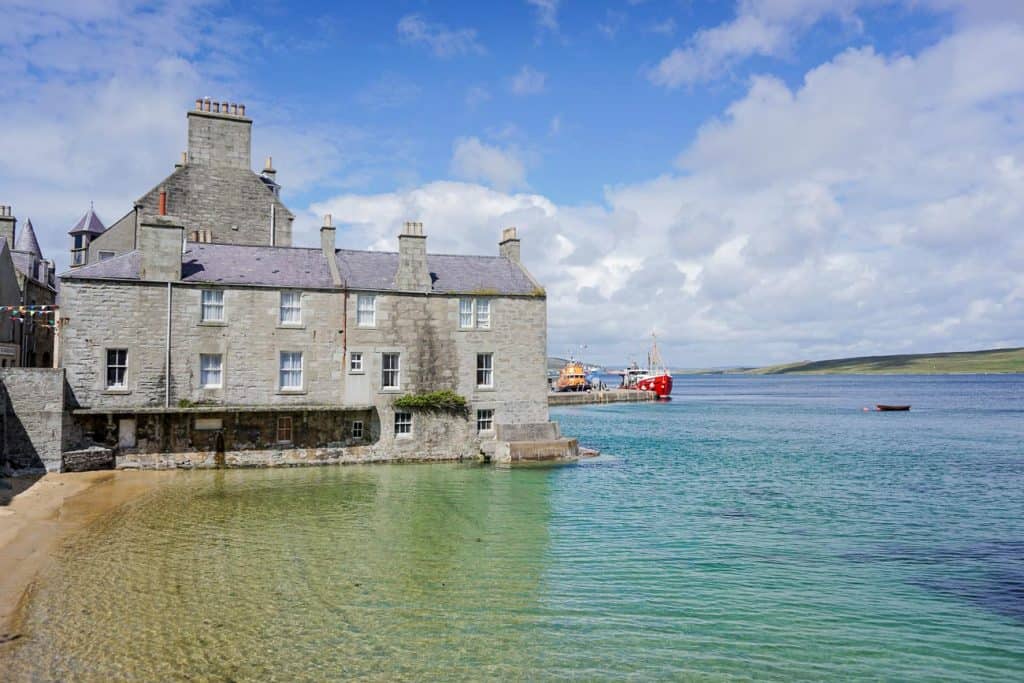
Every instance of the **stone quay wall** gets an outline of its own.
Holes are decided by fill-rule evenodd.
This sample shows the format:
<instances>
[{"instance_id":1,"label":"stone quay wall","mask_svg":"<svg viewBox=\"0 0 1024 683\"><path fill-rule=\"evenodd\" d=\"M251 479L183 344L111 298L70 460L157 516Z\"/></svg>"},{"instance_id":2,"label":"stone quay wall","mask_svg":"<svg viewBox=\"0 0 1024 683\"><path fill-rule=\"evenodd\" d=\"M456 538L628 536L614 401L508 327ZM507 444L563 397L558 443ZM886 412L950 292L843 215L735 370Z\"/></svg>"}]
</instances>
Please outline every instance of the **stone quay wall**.
<instances>
[{"instance_id":1,"label":"stone quay wall","mask_svg":"<svg viewBox=\"0 0 1024 683\"><path fill-rule=\"evenodd\" d=\"M0 432L0 472L13 473L26 473L61 470L63 451L69 442L76 439L76 430L66 404L65 375L63 369L27 368L2 368L0 372Z\"/></svg>"}]
</instances>

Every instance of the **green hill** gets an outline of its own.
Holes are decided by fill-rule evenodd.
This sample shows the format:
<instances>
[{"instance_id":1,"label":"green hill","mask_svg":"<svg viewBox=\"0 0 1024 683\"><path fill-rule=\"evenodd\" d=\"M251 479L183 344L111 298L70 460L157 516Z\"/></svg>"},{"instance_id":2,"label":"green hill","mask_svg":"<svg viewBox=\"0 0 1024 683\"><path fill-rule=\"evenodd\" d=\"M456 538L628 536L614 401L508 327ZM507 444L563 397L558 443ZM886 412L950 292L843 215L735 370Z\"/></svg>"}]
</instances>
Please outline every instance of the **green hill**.
<instances>
[{"instance_id":1,"label":"green hill","mask_svg":"<svg viewBox=\"0 0 1024 683\"><path fill-rule=\"evenodd\" d=\"M859 357L818 361L806 361L760 368L746 371L751 374L971 374L1024 373L1024 348L1009 348L979 351Z\"/></svg>"}]
</instances>

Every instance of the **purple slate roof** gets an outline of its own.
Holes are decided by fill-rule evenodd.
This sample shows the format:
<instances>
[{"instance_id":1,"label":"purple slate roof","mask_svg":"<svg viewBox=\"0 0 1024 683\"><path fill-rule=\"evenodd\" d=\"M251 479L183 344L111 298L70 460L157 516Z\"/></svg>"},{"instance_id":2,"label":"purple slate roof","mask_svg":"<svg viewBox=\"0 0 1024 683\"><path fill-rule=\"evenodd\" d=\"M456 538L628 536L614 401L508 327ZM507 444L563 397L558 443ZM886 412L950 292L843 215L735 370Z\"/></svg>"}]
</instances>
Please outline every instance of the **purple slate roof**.
<instances>
[{"instance_id":1,"label":"purple slate roof","mask_svg":"<svg viewBox=\"0 0 1024 683\"><path fill-rule=\"evenodd\" d=\"M182 282L308 288L333 288L329 266L320 249L197 243L190 242L182 256ZM504 257L428 254L428 266L434 281L433 291L440 293L485 291L503 294L532 294L537 287L519 265ZM337 250L335 255L344 285L352 289L386 291L395 289L394 280L398 265L398 253L349 250ZM61 275L61 279L138 279L142 254L134 251L107 260L74 269Z\"/></svg>"},{"instance_id":2,"label":"purple slate roof","mask_svg":"<svg viewBox=\"0 0 1024 683\"><path fill-rule=\"evenodd\" d=\"M100 234L106 230L106 227L95 213L93 208L91 207L69 232L69 234L84 233Z\"/></svg>"},{"instance_id":3,"label":"purple slate roof","mask_svg":"<svg viewBox=\"0 0 1024 683\"><path fill-rule=\"evenodd\" d=\"M16 239L15 250L35 254L37 258L42 259L43 257L35 232L30 219L28 219L24 227Z\"/></svg>"}]
</instances>

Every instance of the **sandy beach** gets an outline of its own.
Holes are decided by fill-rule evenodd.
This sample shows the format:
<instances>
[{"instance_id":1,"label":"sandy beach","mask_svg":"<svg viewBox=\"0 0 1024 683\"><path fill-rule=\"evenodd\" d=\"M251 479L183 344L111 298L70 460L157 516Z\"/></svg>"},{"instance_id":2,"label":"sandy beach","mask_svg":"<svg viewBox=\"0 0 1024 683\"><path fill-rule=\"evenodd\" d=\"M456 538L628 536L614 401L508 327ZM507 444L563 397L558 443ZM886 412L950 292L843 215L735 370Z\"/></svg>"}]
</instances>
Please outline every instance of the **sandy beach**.
<instances>
[{"instance_id":1,"label":"sandy beach","mask_svg":"<svg viewBox=\"0 0 1024 683\"><path fill-rule=\"evenodd\" d=\"M17 638L20 615L30 596L33 581L53 550L65 535L88 524L100 515L153 488L173 472L148 472L98 471L89 473L48 474L39 478L22 478L4 479L0 502L0 644Z\"/></svg>"}]
</instances>

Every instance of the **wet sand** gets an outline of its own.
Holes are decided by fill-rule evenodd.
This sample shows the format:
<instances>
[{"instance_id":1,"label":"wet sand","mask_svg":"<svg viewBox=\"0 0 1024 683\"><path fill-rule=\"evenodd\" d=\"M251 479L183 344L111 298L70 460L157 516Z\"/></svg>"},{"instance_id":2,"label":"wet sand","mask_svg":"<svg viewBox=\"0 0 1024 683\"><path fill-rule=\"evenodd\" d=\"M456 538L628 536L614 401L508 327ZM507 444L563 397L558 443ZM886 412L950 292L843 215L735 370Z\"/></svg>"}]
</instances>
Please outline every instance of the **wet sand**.
<instances>
[{"instance_id":1,"label":"wet sand","mask_svg":"<svg viewBox=\"0 0 1024 683\"><path fill-rule=\"evenodd\" d=\"M20 616L31 595L33 581L61 540L67 534L84 527L101 515L154 488L176 473L169 472L99 471L83 473L48 474L40 478L17 478L4 480L4 484L13 487L7 491L15 497L8 504L0 507L0 644L18 637Z\"/></svg>"}]
</instances>

